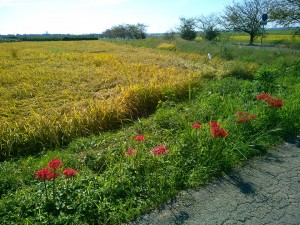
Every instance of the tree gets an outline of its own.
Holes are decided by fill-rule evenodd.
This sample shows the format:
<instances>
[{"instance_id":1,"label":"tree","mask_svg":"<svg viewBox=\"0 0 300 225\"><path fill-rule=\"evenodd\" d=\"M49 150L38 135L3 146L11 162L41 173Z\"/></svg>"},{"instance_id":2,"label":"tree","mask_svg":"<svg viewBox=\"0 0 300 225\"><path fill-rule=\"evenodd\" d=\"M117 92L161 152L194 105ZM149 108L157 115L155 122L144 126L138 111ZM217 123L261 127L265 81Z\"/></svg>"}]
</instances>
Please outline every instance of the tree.
<instances>
[{"instance_id":1,"label":"tree","mask_svg":"<svg viewBox=\"0 0 300 225\"><path fill-rule=\"evenodd\" d=\"M133 25L128 24L126 25L127 31L127 37L131 39L145 39L146 37L146 28L147 26L143 24L137 23L139 24Z\"/></svg>"},{"instance_id":2,"label":"tree","mask_svg":"<svg viewBox=\"0 0 300 225\"><path fill-rule=\"evenodd\" d=\"M227 29L237 31L241 31L249 34L250 38L249 45L253 45L254 38L260 35L261 25L260 25L262 13L268 13L271 5L271 1L267 0L244 0L237 3L233 1L232 5L228 5L225 7L224 14L222 17L223 22L223 26Z\"/></svg>"},{"instance_id":3,"label":"tree","mask_svg":"<svg viewBox=\"0 0 300 225\"><path fill-rule=\"evenodd\" d=\"M103 33L102 31L101 37L106 38L113 38L113 33L111 29L106 29Z\"/></svg>"},{"instance_id":4,"label":"tree","mask_svg":"<svg viewBox=\"0 0 300 225\"><path fill-rule=\"evenodd\" d=\"M209 16L200 16L200 17L196 19L196 24L197 28L199 28L201 32L200 31L200 36L205 39L211 41L215 40L220 34L220 30L216 27L219 25L219 21L218 17L214 14L210 14Z\"/></svg>"},{"instance_id":5,"label":"tree","mask_svg":"<svg viewBox=\"0 0 300 225\"><path fill-rule=\"evenodd\" d=\"M181 23L178 29L179 29L181 38L185 39L186 40L194 40L196 37L195 24L195 20L192 18L188 19L184 18L180 18L180 21Z\"/></svg>"},{"instance_id":6,"label":"tree","mask_svg":"<svg viewBox=\"0 0 300 225\"><path fill-rule=\"evenodd\" d=\"M172 41L170 40L175 40L176 36L176 34L174 30L172 29L171 29L165 33L164 34L163 38L166 40Z\"/></svg>"},{"instance_id":7,"label":"tree","mask_svg":"<svg viewBox=\"0 0 300 225\"><path fill-rule=\"evenodd\" d=\"M287 26L291 26L289 25L300 23L300 1L298 0L276 0L273 2L273 6L270 11L270 19L276 22L280 25Z\"/></svg>"},{"instance_id":8,"label":"tree","mask_svg":"<svg viewBox=\"0 0 300 225\"><path fill-rule=\"evenodd\" d=\"M104 31L101 36L105 38L109 38L134 39L142 39L146 38L146 25L138 23L139 24L134 25L130 24L122 25L118 25L111 27L111 28Z\"/></svg>"},{"instance_id":9,"label":"tree","mask_svg":"<svg viewBox=\"0 0 300 225\"><path fill-rule=\"evenodd\" d=\"M126 27L123 25L116 25L118 26L114 26L110 29L112 30L112 34L113 38L118 38L125 39L126 37Z\"/></svg>"}]
</instances>

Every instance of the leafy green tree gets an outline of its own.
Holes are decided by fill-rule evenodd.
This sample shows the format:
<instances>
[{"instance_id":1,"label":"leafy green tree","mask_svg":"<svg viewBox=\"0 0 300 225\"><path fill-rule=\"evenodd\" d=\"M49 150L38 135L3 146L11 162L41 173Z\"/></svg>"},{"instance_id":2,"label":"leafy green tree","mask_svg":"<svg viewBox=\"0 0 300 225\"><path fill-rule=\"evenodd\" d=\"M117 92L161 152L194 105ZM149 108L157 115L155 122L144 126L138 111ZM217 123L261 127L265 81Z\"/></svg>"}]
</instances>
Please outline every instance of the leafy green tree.
<instances>
[{"instance_id":1,"label":"leafy green tree","mask_svg":"<svg viewBox=\"0 0 300 225\"><path fill-rule=\"evenodd\" d=\"M109 38L134 39L142 39L146 38L146 25L138 23L139 24L133 25L134 24L118 25L114 26L104 31L101 36L105 38Z\"/></svg>"},{"instance_id":2,"label":"leafy green tree","mask_svg":"<svg viewBox=\"0 0 300 225\"><path fill-rule=\"evenodd\" d=\"M180 37L186 40L194 40L196 38L196 34L197 34L195 30L195 19L193 18L188 19L184 18L180 18L180 23L181 23L178 29L179 29L180 33Z\"/></svg>"},{"instance_id":3,"label":"leafy green tree","mask_svg":"<svg viewBox=\"0 0 300 225\"><path fill-rule=\"evenodd\" d=\"M103 33L102 31L101 37L106 38L113 38L113 33L111 29L106 29Z\"/></svg>"},{"instance_id":4,"label":"leafy green tree","mask_svg":"<svg viewBox=\"0 0 300 225\"><path fill-rule=\"evenodd\" d=\"M222 16L222 24L226 29L231 30L244 32L249 34L250 38L249 45L253 45L254 39L261 34L260 29L261 31L261 17L263 13L268 13L271 5L272 5L270 0L244 0L240 2L234 2L230 5L227 5Z\"/></svg>"},{"instance_id":5,"label":"leafy green tree","mask_svg":"<svg viewBox=\"0 0 300 225\"><path fill-rule=\"evenodd\" d=\"M197 24L196 25L200 30L200 36L205 39L211 41L215 40L220 34L220 30L217 28L219 24L219 20L218 18L215 14L211 14L208 16L202 16L196 19Z\"/></svg>"},{"instance_id":6,"label":"leafy green tree","mask_svg":"<svg viewBox=\"0 0 300 225\"><path fill-rule=\"evenodd\" d=\"M300 1L298 0L274 0L273 2L273 6L270 11L270 18L274 21L278 23L279 25L288 26L295 24L300 23Z\"/></svg>"},{"instance_id":7,"label":"leafy green tree","mask_svg":"<svg viewBox=\"0 0 300 225\"><path fill-rule=\"evenodd\" d=\"M127 38L132 39L145 39L146 37L146 28L147 26L143 24L137 23L139 24L134 25L128 24L126 26L127 34Z\"/></svg>"},{"instance_id":8,"label":"leafy green tree","mask_svg":"<svg viewBox=\"0 0 300 225\"><path fill-rule=\"evenodd\" d=\"M126 32L127 34L126 27L123 25L115 25L117 26L113 26L111 29L113 34L113 37L118 38L125 39L126 37Z\"/></svg>"}]
</instances>

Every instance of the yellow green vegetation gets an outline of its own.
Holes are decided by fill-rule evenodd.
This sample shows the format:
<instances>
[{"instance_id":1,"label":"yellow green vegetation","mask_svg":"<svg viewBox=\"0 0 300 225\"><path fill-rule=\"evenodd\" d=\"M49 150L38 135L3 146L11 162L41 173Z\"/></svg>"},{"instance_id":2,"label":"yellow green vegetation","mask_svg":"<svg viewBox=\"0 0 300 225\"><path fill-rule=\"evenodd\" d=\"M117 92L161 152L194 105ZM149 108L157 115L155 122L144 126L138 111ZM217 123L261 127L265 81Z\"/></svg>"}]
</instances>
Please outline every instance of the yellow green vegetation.
<instances>
[{"instance_id":1,"label":"yellow green vegetation","mask_svg":"<svg viewBox=\"0 0 300 225\"><path fill-rule=\"evenodd\" d=\"M162 43L158 45L157 48L163 50L170 50L171 51L176 50L176 43Z\"/></svg>"},{"instance_id":2,"label":"yellow green vegetation","mask_svg":"<svg viewBox=\"0 0 300 225\"><path fill-rule=\"evenodd\" d=\"M289 45L296 44L300 44L300 35L294 35L288 34L290 35L284 34L272 34L268 35L268 31L266 35L263 39L263 43L276 44L284 44ZM249 42L250 35L235 35L233 36L231 36L230 39L235 42ZM257 37L255 41L255 43L260 43L261 41L261 37Z\"/></svg>"},{"instance_id":3,"label":"yellow green vegetation","mask_svg":"<svg viewBox=\"0 0 300 225\"><path fill-rule=\"evenodd\" d=\"M189 88L196 84L201 84L201 77L218 77L234 75L243 76L252 76L257 68L256 64L243 63L226 62L216 58L208 60L206 55L174 53L150 49L116 45L107 42L97 41L82 41L78 42L43 42L1 43L0 66L0 160L11 156L35 153L44 148L57 147L68 142L74 137L83 136L103 130L115 127L123 121L139 116L145 115L154 110L158 101L171 94L179 98L188 96Z\"/></svg>"}]
</instances>

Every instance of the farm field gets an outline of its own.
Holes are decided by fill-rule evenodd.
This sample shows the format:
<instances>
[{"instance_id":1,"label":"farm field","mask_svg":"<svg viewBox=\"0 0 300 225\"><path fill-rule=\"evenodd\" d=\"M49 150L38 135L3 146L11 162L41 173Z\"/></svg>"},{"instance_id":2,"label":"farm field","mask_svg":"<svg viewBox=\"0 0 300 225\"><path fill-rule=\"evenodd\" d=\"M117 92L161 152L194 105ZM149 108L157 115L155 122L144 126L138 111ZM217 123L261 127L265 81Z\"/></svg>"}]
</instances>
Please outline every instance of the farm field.
<instances>
[{"instance_id":1,"label":"farm field","mask_svg":"<svg viewBox=\"0 0 300 225\"><path fill-rule=\"evenodd\" d=\"M290 47L299 48L300 44L300 35L294 35L296 36L290 35L278 34L276 35L267 33L266 35L267 36L262 39L263 44L267 44L272 46L283 47ZM236 43L248 43L249 41L249 36L245 35L235 35L230 38L231 42ZM259 36L257 39L256 37L254 44L259 45L261 44L261 39Z\"/></svg>"},{"instance_id":2,"label":"farm field","mask_svg":"<svg viewBox=\"0 0 300 225\"><path fill-rule=\"evenodd\" d=\"M255 39L255 46L262 48L259 52L256 48L248 47L249 40L249 36L237 33L223 34L220 41L214 42L204 41L201 37L197 37L195 41L187 41L177 38L173 40L166 40L162 37L151 37L144 40L132 40L110 39L104 40L106 41L121 45L125 44L137 47L142 47L172 51L184 53L194 53L204 55L211 53L212 56L227 60L232 60L240 62L254 62L260 65L266 65L282 63L288 61L293 61L294 58L300 56L299 50L300 46L299 35L292 41L292 35L283 32L269 34L263 41L263 45L260 46L261 42L260 38ZM169 48L165 48L167 44Z\"/></svg>"},{"instance_id":3,"label":"farm field","mask_svg":"<svg viewBox=\"0 0 300 225\"><path fill-rule=\"evenodd\" d=\"M119 224L127 222L176 195L180 190L197 187L219 175L241 165L251 157L265 154L268 149L300 132L300 69L299 52L261 49L239 48L222 43L190 42L177 39L171 42L158 38L151 38L142 41L116 40L65 42L39 42L1 43L0 62L0 159L0 215L3 224ZM209 61L207 52L212 53L213 58Z\"/></svg>"},{"instance_id":4,"label":"farm field","mask_svg":"<svg viewBox=\"0 0 300 225\"><path fill-rule=\"evenodd\" d=\"M126 46L120 46L100 41L84 41L79 42L7 43L1 43L0 85L0 100L1 104L0 111L0 132L2 137L0 153L2 159L11 155L32 153L46 147L56 147L66 143L74 137L83 136L109 128L121 123L122 119L128 119L145 114L155 109L157 101L170 89L179 96L186 95L187 89L186 87L202 76L226 76L238 69L229 62L215 60L208 62L206 56L191 54L171 54L167 52L159 52L148 49L139 49ZM249 74L253 74L256 67L254 63L248 65Z\"/></svg>"}]
</instances>

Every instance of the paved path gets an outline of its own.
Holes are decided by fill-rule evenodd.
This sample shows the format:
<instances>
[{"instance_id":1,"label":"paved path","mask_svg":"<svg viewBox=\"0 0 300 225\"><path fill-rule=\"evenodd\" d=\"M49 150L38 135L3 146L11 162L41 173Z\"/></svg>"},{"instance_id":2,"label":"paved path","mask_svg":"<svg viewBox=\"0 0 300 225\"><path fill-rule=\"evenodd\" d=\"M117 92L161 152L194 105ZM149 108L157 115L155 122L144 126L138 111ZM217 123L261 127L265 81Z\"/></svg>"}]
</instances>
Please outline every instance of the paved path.
<instances>
[{"instance_id":1,"label":"paved path","mask_svg":"<svg viewBox=\"0 0 300 225\"><path fill-rule=\"evenodd\" d=\"M252 160L244 167L231 173L223 178L218 179L196 191L194 190L184 191L173 200L150 213L143 216L136 221L131 223L131 225L141 225L148 224L159 225L180 224L207 225L214 224L219 225L223 224L234 225L244 224L255 225L266 224L275 225L300 225L300 146L299 139L293 143L287 143L269 152L266 156Z\"/></svg>"}]
</instances>

